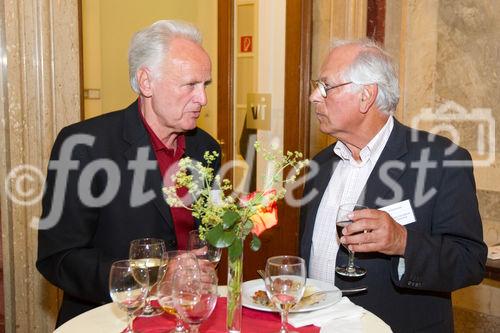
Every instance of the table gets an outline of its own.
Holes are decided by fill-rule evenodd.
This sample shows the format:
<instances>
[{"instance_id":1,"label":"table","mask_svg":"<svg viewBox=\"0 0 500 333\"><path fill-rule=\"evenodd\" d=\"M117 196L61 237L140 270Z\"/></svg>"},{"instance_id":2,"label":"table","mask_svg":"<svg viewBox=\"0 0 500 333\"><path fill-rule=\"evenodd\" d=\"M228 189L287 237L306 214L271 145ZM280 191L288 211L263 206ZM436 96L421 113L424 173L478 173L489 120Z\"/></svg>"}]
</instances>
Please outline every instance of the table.
<instances>
[{"instance_id":1,"label":"table","mask_svg":"<svg viewBox=\"0 0 500 333\"><path fill-rule=\"evenodd\" d=\"M492 280L500 281L500 259L493 260L488 258L486 264L486 269L485 278L494 279Z\"/></svg>"},{"instance_id":2,"label":"table","mask_svg":"<svg viewBox=\"0 0 500 333\"><path fill-rule=\"evenodd\" d=\"M80 315L67 322L54 331L54 333L86 333L90 332L95 333L119 333L123 331L126 326L127 320L126 313L118 308L116 304L112 303L108 303ZM379 318L371 312L366 312L361 318L363 328L363 332L372 333L383 333L392 332L389 326ZM219 287L219 295L224 296L226 295L226 286L222 287Z\"/></svg>"}]
</instances>

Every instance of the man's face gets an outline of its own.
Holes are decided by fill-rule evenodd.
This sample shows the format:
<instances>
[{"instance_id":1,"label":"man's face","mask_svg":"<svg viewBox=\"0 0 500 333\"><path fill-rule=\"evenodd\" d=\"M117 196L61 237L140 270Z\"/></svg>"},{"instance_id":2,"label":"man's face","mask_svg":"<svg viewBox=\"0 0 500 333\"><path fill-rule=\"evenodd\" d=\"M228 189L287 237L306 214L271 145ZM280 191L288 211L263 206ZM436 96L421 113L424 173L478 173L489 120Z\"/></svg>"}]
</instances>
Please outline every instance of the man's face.
<instances>
[{"instance_id":1,"label":"man's face","mask_svg":"<svg viewBox=\"0 0 500 333\"><path fill-rule=\"evenodd\" d=\"M343 86L328 90L326 98L322 97L318 89L312 91L309 99L315 106L315 113L319 122L320 129L323 133L335 136L341 139L343 133L350 133L355 130L356 126L359 122L362 115L359 111L360 101L360 92L353 88L352 84L348 84ZM333 50L326 58L320 70L319 80L323 82L327 87L332 87L340 84L347 83L341 77L342 72L352 61L357 54L358 50L352 46L345 46Z\"/></svg>"},{"instance_id":2,"label":"man's face","mask_svg":"<svg viewBox=\"0 0 500 333\"><path fill-rule=\"evenodd\" d=\"M196 121L200 115L202 107L207 104L206 85L210 83L211 79L211 62L208 55L201 46L189 40L181 38L177 38L171 41L167 56L159 66L156 73L153 73L154 78L151 82L151 94L153 111L160 126L171 132L179 133L191 130L196 127Z\"/></svg>"}]
</instances>

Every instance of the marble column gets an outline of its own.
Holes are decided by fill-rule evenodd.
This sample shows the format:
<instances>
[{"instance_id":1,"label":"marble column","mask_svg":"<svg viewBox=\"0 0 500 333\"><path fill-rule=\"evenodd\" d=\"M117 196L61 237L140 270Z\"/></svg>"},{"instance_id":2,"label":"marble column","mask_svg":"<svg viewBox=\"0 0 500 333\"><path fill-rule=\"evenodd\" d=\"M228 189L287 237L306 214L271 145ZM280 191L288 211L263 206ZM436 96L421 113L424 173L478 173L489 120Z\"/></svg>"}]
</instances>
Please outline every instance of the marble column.
<instances>
[{"instance_id":1,"label":"marble column","mask_svg":"<svg viewBox=\"0 0 500 333\"><path fill-rule=\"evenodd\" d=\"M38 273L35 267L37 251L37 231L31 221L41 213L39 195L42 190L50 149L57 133L63 126L81 120L79 29L78 0L5 0L0 3L0 50L1 54L0 79L0 179L5 180L1 200L1 217L3 252L6 332L52 332L58 306L59 292Z\"/></svg>"}]
</instances>

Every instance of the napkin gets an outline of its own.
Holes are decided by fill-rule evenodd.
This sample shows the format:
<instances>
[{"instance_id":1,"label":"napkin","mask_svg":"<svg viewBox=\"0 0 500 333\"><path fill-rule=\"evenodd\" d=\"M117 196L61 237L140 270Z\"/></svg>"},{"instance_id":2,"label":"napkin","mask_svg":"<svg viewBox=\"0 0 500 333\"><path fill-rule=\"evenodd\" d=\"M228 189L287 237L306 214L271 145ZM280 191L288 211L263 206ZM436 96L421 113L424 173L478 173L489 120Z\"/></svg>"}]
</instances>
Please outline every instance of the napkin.
<instances>
[{"instance_id":1,"label":"napkin","mask_svg":"<svg viewBox=\"0 0 500 333\"><path fill-rule=\"evenodd\" d=\"M302 327L308 325L314 325L320 327L324 328L327 326L331 329L334 327L345 327L353 329L353 325L357 325L361 327L361 317L366 311L361 307L352 303L347 297L343 297L340 301L335 304L325 308L314 311L301 313L294 313L289 315L289 323L295 327Z\"/></svg>"}]
</instances>

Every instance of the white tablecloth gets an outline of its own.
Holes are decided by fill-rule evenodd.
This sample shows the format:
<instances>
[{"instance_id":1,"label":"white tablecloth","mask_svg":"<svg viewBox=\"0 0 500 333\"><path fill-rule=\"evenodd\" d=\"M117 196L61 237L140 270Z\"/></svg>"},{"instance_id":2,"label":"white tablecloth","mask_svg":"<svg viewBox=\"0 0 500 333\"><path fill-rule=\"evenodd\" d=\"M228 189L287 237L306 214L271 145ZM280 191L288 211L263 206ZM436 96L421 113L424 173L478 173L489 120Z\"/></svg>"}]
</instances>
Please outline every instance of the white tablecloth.
<instances>
[{"instance_id":1,"label":"white tablecloth","mask_svg":"<svg viewBox=\"0 0 500 333\"><path fill-rule=\"evenodd\" d=\"M118 333L122 332L126 326L127 319L125 312L120 310L117 305L113 303L109 303L84 313L74 318L58 328L54 333ZM362 333L385 333L392 332L389 326L372 313L367 311L361 318ZM226 287L219 287L219 294L224 297L226 293ZM322 332L329 333L323 329Z\"/></svg>"}]
</instances>

